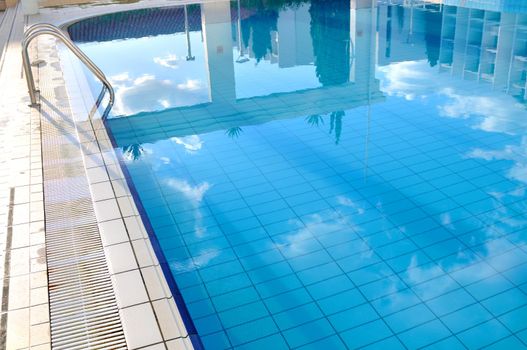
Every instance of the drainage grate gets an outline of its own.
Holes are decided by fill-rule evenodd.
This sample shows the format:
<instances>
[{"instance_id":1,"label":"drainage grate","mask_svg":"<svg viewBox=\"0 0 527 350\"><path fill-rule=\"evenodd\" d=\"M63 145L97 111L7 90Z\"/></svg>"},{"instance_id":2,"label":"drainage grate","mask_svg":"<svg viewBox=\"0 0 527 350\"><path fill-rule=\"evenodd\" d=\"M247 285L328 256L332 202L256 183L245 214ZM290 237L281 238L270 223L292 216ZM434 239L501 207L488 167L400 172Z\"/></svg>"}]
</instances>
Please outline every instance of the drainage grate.
<instances>
[{"instance_id":1,"label":"drainage grate","mask_svg":"<svg viewBox=\"0 0 527 350\"><path fill-rule=\"evenodd\" d=\"M75 128L71 121L69 107L50 108L49 104L43 103L41 109L42 151L44 174L44 194L46 229L46 243L49 285L49 295L52 348L57 349L111 349L126 348L125 339L97 224L82 160L82 155ZM41 77L40 85L43 97L50 102L65 96L54 96L58 92L49 86L63 78L58 70L48 66L45 76Z\"/></svg>"}]
</instances>

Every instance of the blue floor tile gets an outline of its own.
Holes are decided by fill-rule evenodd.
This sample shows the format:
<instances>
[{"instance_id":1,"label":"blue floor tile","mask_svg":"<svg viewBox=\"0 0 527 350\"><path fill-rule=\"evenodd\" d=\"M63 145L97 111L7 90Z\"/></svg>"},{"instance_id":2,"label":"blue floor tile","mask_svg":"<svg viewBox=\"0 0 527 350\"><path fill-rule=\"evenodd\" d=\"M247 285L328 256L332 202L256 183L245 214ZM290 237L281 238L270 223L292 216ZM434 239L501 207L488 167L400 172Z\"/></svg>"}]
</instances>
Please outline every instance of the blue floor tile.
<instances>
[{"instance_id":1,"label":"blue floor tile","mask_svg":"<svg viewBox=\"0 0 527 350\"><path fill-rule=\"evenodd\" d=\"M458 334L458 337L468 349L477 349L495 342L512 334L502 325L498 321L494 320L491 320Z\"/></svg>"}]
</instances>

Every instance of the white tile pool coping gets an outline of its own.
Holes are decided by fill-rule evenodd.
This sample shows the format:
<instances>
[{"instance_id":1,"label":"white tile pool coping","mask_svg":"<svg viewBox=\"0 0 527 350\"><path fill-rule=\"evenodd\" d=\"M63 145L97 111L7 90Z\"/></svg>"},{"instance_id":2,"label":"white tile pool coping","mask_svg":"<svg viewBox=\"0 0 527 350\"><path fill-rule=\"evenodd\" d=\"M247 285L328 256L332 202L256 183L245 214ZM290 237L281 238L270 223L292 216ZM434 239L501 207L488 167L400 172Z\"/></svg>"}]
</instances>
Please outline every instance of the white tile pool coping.
<instances>
[{"instance_id":1,"label":"white tile pool coping","mask_svg":"<svg viewBox=\"0 0 527 350\"><path fill-rule=\"evenodd\" d=\"M18 8L9 13L13 19L12 27L7 32L3 25L0 36L7 35L7 49L0 60L0 135L3 141L0 145L0 219L2 250L2 261L8 262L6 271L0 271L7 293L2 293L2 301L8 296L8 309L2 313L6 349L48 349L51 345L44 221L41 133L40 123L47 123L37 110L28 108L27 89L21 71L20 46L24 26L34 23L44 22L60 25L84 18L112 12L151 7L172 6L188 3L188 1L145 0L136 3L44 9L36 16L23 16ZM83 91L88 91L86 78L79 68L80 62L70 59L60 62L55 38L41 37L33 48L31 58L44 60L36 75L44 83L41 87L41 96L56 96L57 100L49 102L73 118L82 144L84 164L114 292L127 345L131 349L192 349L193 347L131 195L105 129L98 119L92 124L87 118L93 101L87 101Z\"/></svg>"}]
</instances>

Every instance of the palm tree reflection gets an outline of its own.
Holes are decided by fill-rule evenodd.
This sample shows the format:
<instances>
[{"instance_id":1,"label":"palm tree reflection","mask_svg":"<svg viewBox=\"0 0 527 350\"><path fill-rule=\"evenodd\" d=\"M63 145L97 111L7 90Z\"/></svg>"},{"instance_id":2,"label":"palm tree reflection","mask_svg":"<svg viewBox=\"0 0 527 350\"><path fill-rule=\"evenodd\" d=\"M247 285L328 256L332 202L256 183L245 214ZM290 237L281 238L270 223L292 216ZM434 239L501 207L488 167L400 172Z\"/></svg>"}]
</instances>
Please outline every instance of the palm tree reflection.
<instances>
[{"instance_id":1,"label":"palm tree reflection","mask_svg":"<svg viewBox=\"0 0 527 350\"><path fill-rule=\"evenodd\" d=\"M277 26L278 12L273 10L259 9L256 13L248 18L241 21L243 45L249 48L249 41L252 33L252 44L251 46L257 63L266 57L268 53L272 52L271 32L277 30Z\"/></svg>"},{"instance_id":2,"label":"palm tree reflection","mask_svg":"<svg viewBox=\"0 0 527 350\"><path fill-rule=\"evenodd\" d=\"M133 161L139 160L144 153L144 150L141 144L132 144L130 145L124 146L122 147L123 155L124 160Z\"/></svg>"},{"instance_id":3,"label":"palm tree reflection","mask_svg":"<svg viewBox=\"0 0 527 350\"><path fill-rule=\"evenodd\" d=\"M318 127L324 123L323 117L319 115L311 115L307 117L306 116L306 120L309 125Z\"/></svg>"},{"instance_id":4,"label":"palm tree reflection","mask_svg":"<svg viewBox=\"0 0 527 350\"><path fill-rule=\"evenodd\" d=\"M346 112L342 111L335 111L337 112L332 112L330 115L330 129L329 133L331 134L334 129L335 132L335 144L339 144L340 139L342 130L342 119Z\"/></svg>"},{"instance_id":5,"label":"palm tree reflection","mask_svg":"<svg viewBox=\"0 0 527 350\"><path fill-rule=\"evenodd\" d=\"M350 1L340 1L312 0L310 9L311 19L311 34L315 58L315 62L316 72L318 79L323 86L330 86L342 84L349 82L350 66L350 24Z\"/></svg>"},{"instance_id":6,"label":"palm tree reflection","mask_svg":"<svg viewBox=\"0 0 527 350\"><path fill-rule=\"evenodd\" d=\"M234 127L226 130L226 132L225 132L228 137L232 139L237 138L238 138L243 131L241 127Z\"/></svg>"},{"instance_id":7,"label":"palm tree reflection","mask_svg":"<svg viewBox=\"0 0 527 350\"><path fill-rule=\"evenodd\" d=\"M339 144L341 136L342 130L342 120L345 115L345 111L336 111L329 114L330 120L330 127L329 132L330 136L335 131L335 144ZM311 126L315 127L319 127L324 124L324 120L323 116L319 115L311 115L305 118L307 123Z\"/></svg>"},{"instance_id":8,"label":"palm tree reflection","mask_svg":"<svg viewBox=\"0 0 527 350\"><path fill-rule=\"evenodd\" d=\"M349 83L350 69L350 48L353 44L350 40L350 1L338 1L312 0L310 9L311 17L311 35L314 49L316 73L319 81L323 86L331 86ZM344 110L330 113L330 127L329 134L335 133L335 144L339 144L342 131L342 119L345 114ZM312 124L309 118L308 123Z\"/></svg>"}]
</instances>

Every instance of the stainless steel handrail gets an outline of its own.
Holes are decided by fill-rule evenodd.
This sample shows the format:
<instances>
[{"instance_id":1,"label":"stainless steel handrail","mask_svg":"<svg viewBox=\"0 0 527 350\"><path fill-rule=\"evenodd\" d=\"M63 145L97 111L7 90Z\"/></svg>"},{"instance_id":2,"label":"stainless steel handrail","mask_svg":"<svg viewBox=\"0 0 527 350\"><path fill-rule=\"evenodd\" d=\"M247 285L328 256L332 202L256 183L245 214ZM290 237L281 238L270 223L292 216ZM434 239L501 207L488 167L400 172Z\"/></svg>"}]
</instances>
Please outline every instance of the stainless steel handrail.
<instances>
[{"instance_id":1,"label":"stainless steel handrail","mask_svg":"<svg viewBox=\"0 0 527 350\"><path fill-rule=\"evenodd\" d=\"M55 26L51 24L47 23L39 23L31 26L25 31L25 35L26 37L33 33L33 32L37 31L41 29L48 29L54 31L59 35L60 35L62 40L65 41L71 41L62 31ZM84 60L90 61L90 59L85 55L83 51L79 50L79 51L82 56ZM104 74L94 63L94 68L97 69L100 74L104 76Z\"/></svg>"},{"instance_id":2,"label":"stainless steel handrail","mask_svg":"<svg viewBox=\"0 0 527 350\"><path fill-rule=\"evenodd\" d=\"M31 68L28 50L28 46L32 40L40 35L51 35L61 40L90 70L102 83L109 93L110 97L108 105L103 116L106 116L113 105L115 100L115 94L113 88L102 71L58 28L56 26L46 23L42 23L31 26L25 31L25 37L22 44L22 55L24 72L26 77L31 103L33 107L38 105L36 97L36 90L33 76ZM100 95L96 103L98 105L102 99L102 95Z\"/></svg>"}]
</instances>

